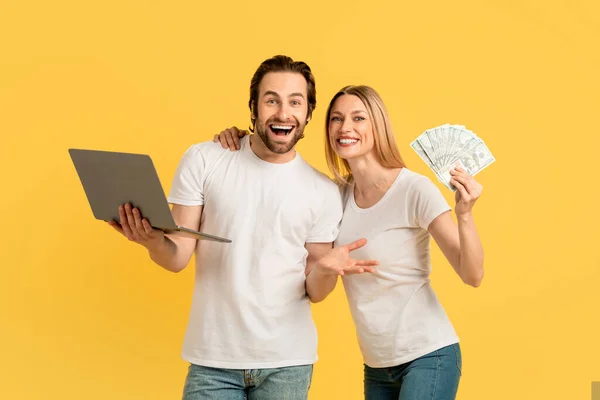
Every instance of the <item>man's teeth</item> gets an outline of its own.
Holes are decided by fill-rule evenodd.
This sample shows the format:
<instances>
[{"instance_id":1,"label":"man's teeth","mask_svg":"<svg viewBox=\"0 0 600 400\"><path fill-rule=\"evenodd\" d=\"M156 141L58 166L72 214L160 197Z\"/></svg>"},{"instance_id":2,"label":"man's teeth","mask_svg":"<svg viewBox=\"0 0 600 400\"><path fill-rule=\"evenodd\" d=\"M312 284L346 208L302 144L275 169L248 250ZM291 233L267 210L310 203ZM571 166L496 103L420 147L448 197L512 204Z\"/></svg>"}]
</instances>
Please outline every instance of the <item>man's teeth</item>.
<instances>
[{"instance_id":1,"label":"man's teeth","mask_svg":"<svg viewBox=\"0 0 600 400\"><path fill-rule=\"evenodd\" d=\"M293 126L281 125L271 125L271 129L274 133L278 134L282 134L287 135L290 133L293 128Z\"/></svg>"},{"instance_id":2,"label":"man's teeth","mask_svg":"<svg viewBox=\"0 0 600 400\"><path fill-rule=\"evenodd\" d=\"M359 140L355 139L339 139L339 142L342 144L353 144L357 142Z\"/></svg>"}]
</instances>

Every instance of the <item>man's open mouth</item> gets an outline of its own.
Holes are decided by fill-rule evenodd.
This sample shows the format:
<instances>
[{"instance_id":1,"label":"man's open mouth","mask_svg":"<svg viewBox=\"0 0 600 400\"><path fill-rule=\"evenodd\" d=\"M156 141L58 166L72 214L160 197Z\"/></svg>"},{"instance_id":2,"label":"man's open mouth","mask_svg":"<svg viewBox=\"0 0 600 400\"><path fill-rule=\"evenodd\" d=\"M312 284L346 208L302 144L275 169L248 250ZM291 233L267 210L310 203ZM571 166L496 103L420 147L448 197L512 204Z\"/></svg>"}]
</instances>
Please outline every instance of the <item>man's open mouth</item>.
<instances>
[{"instance_id":1,"label":"man's open mouth","mask_svg":"<svg viewBox=\"0 0 600 400\"><path fill-rule=\"evenodd\" d=\"M289 125L271 124L273 125L269 125L270 130L276 135L279 136L286 136L290 134L294 128L294 126L293 125Z\"/></svg>"}]
</instances>

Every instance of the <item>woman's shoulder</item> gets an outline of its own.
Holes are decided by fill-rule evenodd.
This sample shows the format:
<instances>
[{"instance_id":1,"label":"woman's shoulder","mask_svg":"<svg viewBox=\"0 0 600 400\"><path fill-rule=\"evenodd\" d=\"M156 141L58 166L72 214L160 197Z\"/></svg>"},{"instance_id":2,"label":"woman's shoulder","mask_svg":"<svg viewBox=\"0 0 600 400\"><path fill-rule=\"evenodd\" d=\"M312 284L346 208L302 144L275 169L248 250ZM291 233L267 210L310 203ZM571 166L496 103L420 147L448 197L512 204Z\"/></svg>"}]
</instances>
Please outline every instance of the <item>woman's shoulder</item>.
<instances>
[{"instance_id":1,"label":"woman's shoulder","mask_svg":"<svg viewBox=\"0 0 600 400\"><path fill-rule=\"evenodd\" d=\"M401 191L410 197L417 197L436 195L441 194L440 190L432 180L427 176L413 171L406 168L404 168L402 172L403 176L402 177L403 179Z\"/></svg>"},{"instance_id":2,"label":"woman's shoulder","mask_svg":"<svg viewBox=\"0 0 600 400\"><path fill-rule=\"evenodd\" d=\"M434 183L425 175L416 172L405 167L401 170L401 184L404 190L417 190L422 187L430 185Z\"/></svg>"}]
</instances>

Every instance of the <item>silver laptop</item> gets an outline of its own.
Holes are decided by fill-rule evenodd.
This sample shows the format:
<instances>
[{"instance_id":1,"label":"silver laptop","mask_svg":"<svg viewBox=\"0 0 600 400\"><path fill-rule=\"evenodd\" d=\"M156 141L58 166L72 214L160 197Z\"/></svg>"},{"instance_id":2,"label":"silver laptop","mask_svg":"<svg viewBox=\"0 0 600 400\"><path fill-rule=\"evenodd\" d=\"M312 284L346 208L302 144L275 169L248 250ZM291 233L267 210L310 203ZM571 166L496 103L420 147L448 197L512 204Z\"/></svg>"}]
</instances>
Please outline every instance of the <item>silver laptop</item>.
<instances>
[{"instance_id":1,"label":"silver laptop","mask_svg":"<svg viewBox=\"0 0 600 400\"><path fill-rule=\"evenodd\" d=\"M199 239L230 243L230 240L176 225L152 160L149 155L80 149L68 149L76 169L95 218L101 220L108 221L113 220L119 222L118 206L127 203L138 208L144 218L148 219L152 227L168 233L181 233L194 236Z\"/></svg>"}]
</instances>

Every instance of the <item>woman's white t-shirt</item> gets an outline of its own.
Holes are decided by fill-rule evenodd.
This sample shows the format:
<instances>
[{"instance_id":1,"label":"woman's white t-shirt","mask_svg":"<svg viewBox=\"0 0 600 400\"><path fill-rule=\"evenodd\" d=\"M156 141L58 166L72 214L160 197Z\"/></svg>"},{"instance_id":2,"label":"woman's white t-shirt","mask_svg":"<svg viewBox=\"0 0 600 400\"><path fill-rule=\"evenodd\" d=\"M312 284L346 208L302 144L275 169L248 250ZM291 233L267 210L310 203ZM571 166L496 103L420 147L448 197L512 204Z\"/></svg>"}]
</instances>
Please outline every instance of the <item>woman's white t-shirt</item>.
<instances>
[{"instance_id":1,"label":"woman's white t-shirt","mask_svg":"<svg viewBox=\"0 0 600 400\"><path fill-rule=\"evenodd\" d=\"M345 189L344 200L345 208L336 245L346 244L363 237L368 240L367 245L352 252L352 256L357 259L377 259L380 264L374 273L344 276L343 281L364 359L365 364L374 368L394 366L408 362L443 347L459 341L454 329L431 286L429 276L431 271L430 254L430 235L427 228L436 217L451 209L439 189L425 176L403 168L393 184L380 201L371 207L364 209L357 206L354 199L354 186Z\"/></svg>"}]
</instances>

